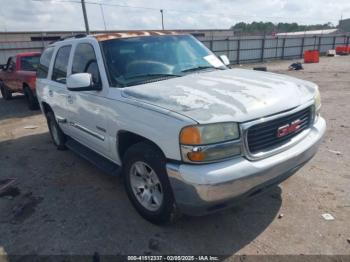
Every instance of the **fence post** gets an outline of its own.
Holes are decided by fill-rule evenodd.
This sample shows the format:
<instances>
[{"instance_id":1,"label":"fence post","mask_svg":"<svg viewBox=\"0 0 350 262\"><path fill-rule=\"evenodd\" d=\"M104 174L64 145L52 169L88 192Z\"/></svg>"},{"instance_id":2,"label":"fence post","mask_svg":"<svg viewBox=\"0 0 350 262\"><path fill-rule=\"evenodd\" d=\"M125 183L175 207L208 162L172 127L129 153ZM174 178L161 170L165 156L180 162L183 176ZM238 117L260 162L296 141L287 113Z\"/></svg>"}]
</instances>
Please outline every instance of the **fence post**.
<instances>
[{"instance_id":1,"label":"fence post","mask_svg":"<svg viewBox=\"0 0 350 262\"><path fill-rule=\"evenodd\" d=\"M333 39L333 48L331 49L335 49L336 41L336 36L334 36Z\"/></svg>"},{"instance_id":2,"label":"fence post","mask_svg":"<svg viewBox=\"0 0 350 262\"><path fill-rule=\"evenodd\" d=\"M44 40L43 33L43 32L41 32L41 40L42 52L45 48Z\"/></svg>"},{"instance_id":3,"label":"fence post","mask_svg":"<svg viewBox=\"0 0 350 262\"><path fill-rule=\"evenodd\" d=\"M300 56L302 58L303 58L303 54L304 46L305 38L303 35L302 40L301 47Z\"/></svg>"},{"instance_id":4,"label":"fence post","mask_svg":"<svg viewBox=\"0 0 350 262\"><path fill-rule=\"evenodd\" d=\"M237 64L241 63L240 62L240 39L236 40L238 41L237 44Z\"/></svg>"},{"instance_id":5,"label":"fence post","mask_svg":"<svg viewBox=\"0 0 350 262\"><path fill-rule=\"evenodd\" d=\"M230 50L229 46L230 48L230 41L228 36L227 38L227 55L228 59L230 56L229 55L230 51L228 50Z\"/></svg>"},{"instance_id":6,"label":"fence post","mask_svg":"<svg viewBox=\"0 0 350 262\"><path fill-rule=\"evenodd\" d=\"M283 43L282 48L281 59L284 59L285 53L286 38L287 37L283 38Z\"/></svg>"},{"instance_id":7,"label":"fence post","mask_svg":"<svg viewBox=\"0 0 350 262\"><path fill-rule=\"evenodd\" d=\"M319 36L318 43L318 50L320 54L321 52L321 44L322 36Z\"/></svg>"},{"instance_id":8,"label":"fence post","mask_svg":"<svg viewBox=\"0 0 350 262\"><path fill-rule=\"evenodd\" d=\"M278 49L279 39L277 35L276 47L275 50L275 54L274 58L277 59Z\"/></svg>"},{"instance_id":9,"label":"fence post","mask_svg":"<svg viewBox=\"0 0 350 262\"><path fill-rule=\"evenodd\" d=\"M313 50L317 49L316 48L316 41L317 37L318 36L314 35L314 45Z\"/></svg>"},{"instance_id":10,"label":"fence post","mask_svg":"<svg viewBox=\"0 0 350 262\"><path fill-rule=\"evenodd\" d=\"M212 39L210 40L209 41L209 48L213 53L213 39Z\"/></svg>"},{"instance_id":11,"label":"fence post","mask_svg":"<svg viewBox=\"0 0 350 262\"><path fill-rule=\"evenodd\" d=\"M265 44L265 39L266 35L264 33L264 36L262 40L261 53L261 62L265 61L264 60L264 56Z\"/></svg>"}]
</instances>

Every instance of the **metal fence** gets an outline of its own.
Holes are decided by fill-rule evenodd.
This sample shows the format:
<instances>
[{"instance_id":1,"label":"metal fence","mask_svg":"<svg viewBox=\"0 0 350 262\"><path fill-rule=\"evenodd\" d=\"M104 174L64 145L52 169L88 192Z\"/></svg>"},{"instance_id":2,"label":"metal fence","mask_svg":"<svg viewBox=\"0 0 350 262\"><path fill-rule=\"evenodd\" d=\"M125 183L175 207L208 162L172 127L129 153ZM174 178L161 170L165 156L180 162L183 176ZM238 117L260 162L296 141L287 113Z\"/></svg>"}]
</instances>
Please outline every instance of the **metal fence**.
<instances>
[{"instance_id":1,"label":"metal fence","mask_svg":"<svg viewBox=\"0 0 350 262\"><path fill-rule=\"evenodd\" d=\"M257 36L235 37L216 39L205 39L201 40L208 48L218 55L227 55L231 63L234 64L263 61L277 59L284 59L301 58L305 50L310 50L314 49L319 50L321 54L325 53L328 49L335 49L336 46L343 45L349 45L349 35L327 35L305 36ZM37 51L42 51L49 43L49 41L27 41L5 42L0 42L0 64L5 64L8 58L20 52Z\"/></svg>"},{"instance_id":2,"label":"metal fence","mask_svg":"<svg viewBox=\"0 0 350 262\"><path fill-rule=\"evenodd\" d=\"M227 55L232 64L236 64L252 62L260 62L268 60L302 58L305 50L319 50L321 54L325 54L329 50L341 45L349 45L349 34L343 35L336 35L296 36L276 36L242 37L235 37L223 39L201 40L205 45L217 55Z\"/></svg>"},{"instance_id":3,"label":"metal fence","mask_svg":"<svg viewBox=\"0 0 350 262\"><path fill-rule=\"evenodd\" d=\"M0 40L0 64L4 64L6 63L8 58L15 55L15 54L23 52L33 52L37 51L40 52L51 42L47 41L5 41L1 42Z\"/></svg>"}]
</instances>

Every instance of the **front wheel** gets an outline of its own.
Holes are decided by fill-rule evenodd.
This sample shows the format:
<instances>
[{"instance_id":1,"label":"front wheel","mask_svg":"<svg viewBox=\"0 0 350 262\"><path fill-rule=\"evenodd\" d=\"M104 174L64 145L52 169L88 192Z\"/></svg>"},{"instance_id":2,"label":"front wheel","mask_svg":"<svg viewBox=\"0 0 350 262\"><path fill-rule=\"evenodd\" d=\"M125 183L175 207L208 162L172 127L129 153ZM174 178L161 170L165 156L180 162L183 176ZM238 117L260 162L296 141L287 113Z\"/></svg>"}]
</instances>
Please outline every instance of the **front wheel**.
<instances>
[{"instance_id":1,"label":"front wheel","mask_svg":"<svg viewBox=\"0 0 350 262\"><path fill-rule=\"evenodd\" d=\"M1 81L0 84L0 88L2 97L6 100L10 100L12 98L12 94Z\"/></svg>"},{"instance_id":2,"label":"front wheel","mask_svg":"<svg viewBox=\"0 0 350 262\"><path fill-rule=\"evenodd\" d=\"M47 122L51 137L53 142L59 151L60 150L65 150L66 148L65 144L66 140L66 136L65 135L60 128L57 123L53 112L48 112L46 116L47 120Z\"/></svg>"},{"instance_id":3,"label":"front wheel","mask_svg":"<svg viewBox=\"0 0 350 262\"><path fill-rule=\"evenodd\" d=\"M165 168L166 160L164 156L160 150L154 146L147 143L141 142L130 147L126 152L123 163L123 168L124 182L128 196L133 205L141 216L147 220L155 224L163 224L172 221L176 216L177 211L176 210L173 194Z\"/></svg>"}]
</instances>

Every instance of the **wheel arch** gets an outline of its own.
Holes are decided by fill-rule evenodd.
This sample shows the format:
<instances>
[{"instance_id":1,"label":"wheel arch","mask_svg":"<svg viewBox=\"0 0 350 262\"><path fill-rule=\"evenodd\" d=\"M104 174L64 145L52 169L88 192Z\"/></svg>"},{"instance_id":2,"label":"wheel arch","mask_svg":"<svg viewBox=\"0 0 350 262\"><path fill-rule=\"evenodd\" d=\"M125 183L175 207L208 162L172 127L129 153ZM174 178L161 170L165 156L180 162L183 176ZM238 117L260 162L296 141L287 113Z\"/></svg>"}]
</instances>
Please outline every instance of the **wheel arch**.
<instances>
[{"instance_id":1,"label":"wheel arch","mask_svg":"<svg viewBox=\"0 0 350 262\"><path fill-rule=\"evenodd\" d=\"M42 109L44 114L47 115L48 112L50 112L54 113L51 107L48 103L44 102L42 102L41 105L42 105Z\"/></svg>"},{"instance_id":2,"label":"wheel arch","mask_svg":"<svg viewBox=\"0 0 350 262\"><path fill-rule=\"evenodd\" d=\"M22 87L25 88L27 87L30 88L29 84L25 82L22 82Z\"/></svg>"},{"instance_id":3,"label":"wheel arch","mask_svg":"<svg viewBox=\"0 0 350 262\"><path fill-rule=\"evenodd\" d=\"M117 134L117 151L120 161L123 161L123 158L126 152L131 146L140 142L145 142L157 148L163 155L165 157L164 151L153 141L145 137L130 131L126 130L119 130Z\"/></svg>"}]
</instances>

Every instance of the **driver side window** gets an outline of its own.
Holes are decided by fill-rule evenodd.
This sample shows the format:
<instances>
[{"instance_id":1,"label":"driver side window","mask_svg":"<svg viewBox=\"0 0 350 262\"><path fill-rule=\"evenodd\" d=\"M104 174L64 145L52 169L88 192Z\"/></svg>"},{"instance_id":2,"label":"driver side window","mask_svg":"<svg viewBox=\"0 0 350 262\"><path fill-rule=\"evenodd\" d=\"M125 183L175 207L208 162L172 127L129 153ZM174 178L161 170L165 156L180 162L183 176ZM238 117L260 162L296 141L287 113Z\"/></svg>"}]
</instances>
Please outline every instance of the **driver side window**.
<instances>
[{"instance_id":1,"label":"driver side window","mask_svg":"<svg viewBox=\"0 0 350 262\"><path fill-rule=\"evenodd\" d=\"M90 73L92 76L93 84L96 86L100 86L102 85L99 71L96 57L92 44L82 43L77 45L74 56L73 61L72 70L72 74L79 73Z\"/></svg>"}]
</instances>

